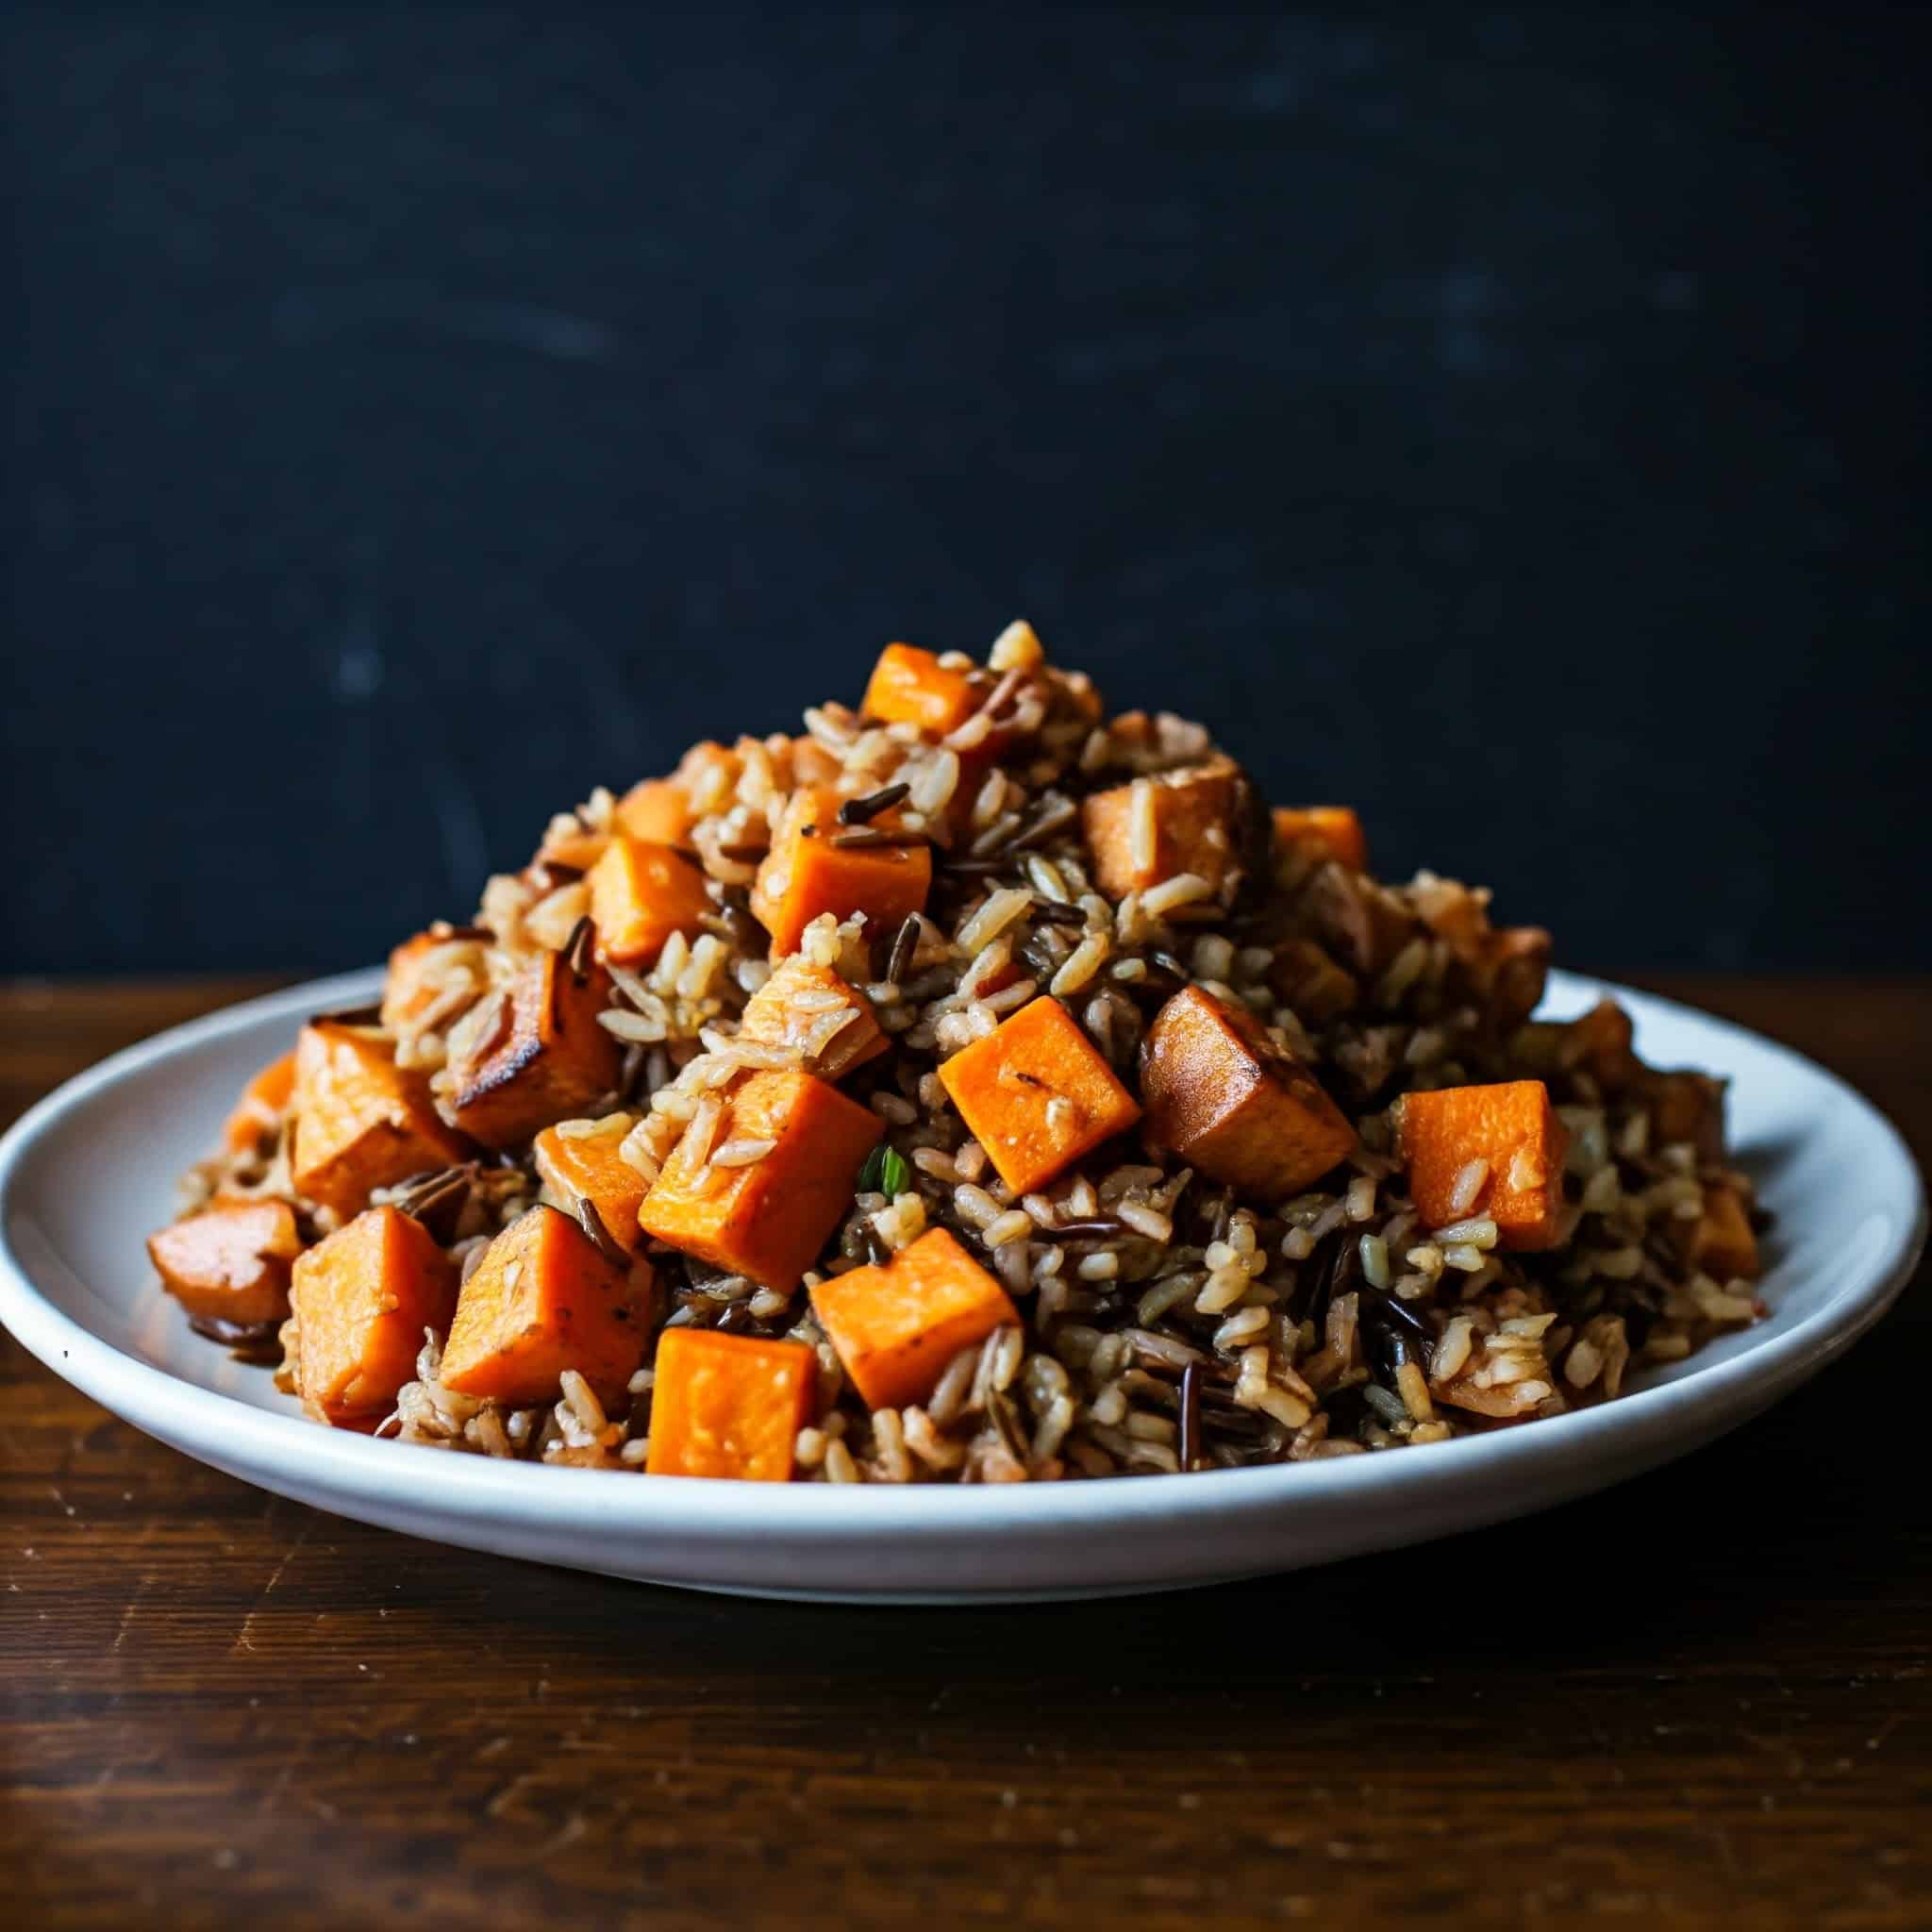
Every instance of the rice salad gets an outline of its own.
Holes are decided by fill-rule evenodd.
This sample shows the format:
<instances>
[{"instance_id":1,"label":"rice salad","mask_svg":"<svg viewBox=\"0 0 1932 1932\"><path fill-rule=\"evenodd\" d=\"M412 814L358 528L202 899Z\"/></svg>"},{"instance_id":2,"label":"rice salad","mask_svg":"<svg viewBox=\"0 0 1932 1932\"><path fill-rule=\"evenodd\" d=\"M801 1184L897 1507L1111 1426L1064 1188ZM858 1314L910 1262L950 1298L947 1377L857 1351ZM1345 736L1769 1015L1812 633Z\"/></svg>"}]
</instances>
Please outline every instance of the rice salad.
<instances>
[{"instance_id":1,"label":"rice salad","mask_svg":"<svg viewBox=\"0 0 1932 1932\"><path fill-rule=\"evenodd\" d=\"M462 1453L661 1474L841 1482L1010 1482L1201 1472L1420 1446L1617 1398L1632 1374L1756 1319L1762 1210L1724 1148L1723 1083L1700 1072L1646 1067L1615 1004L1561 1024L1536 1020L1551 947L1542 929L1492 924L1488 892L1424 871L1402 885L1374 877L1360 820L1347 807L1274 806L1202 725L1168 714L1108 713L1089 677L1052 666L1029 625L1014 623L982 660L892 644L858 704L810 708L798 733L696 744L674 771L553 818L527 866L490 878L465 924L434 923L395 948L379 1008L318 1016L241 1097L218 1152L188 1175L183 1215L148 1244L163 1286L210 1341L267 1365L316 1422Z\"/></svg>"}]
</instances>

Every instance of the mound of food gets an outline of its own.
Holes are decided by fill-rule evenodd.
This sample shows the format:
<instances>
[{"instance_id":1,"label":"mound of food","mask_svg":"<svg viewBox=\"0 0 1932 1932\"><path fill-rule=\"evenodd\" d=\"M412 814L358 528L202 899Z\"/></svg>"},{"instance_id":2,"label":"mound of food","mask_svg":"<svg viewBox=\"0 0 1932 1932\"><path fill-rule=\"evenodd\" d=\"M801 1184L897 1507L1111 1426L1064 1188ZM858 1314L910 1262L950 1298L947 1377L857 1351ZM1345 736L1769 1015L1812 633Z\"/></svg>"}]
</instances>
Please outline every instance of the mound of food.
<instances>
[{"instance_id":1,"label":"mound of food","mask_svg":"<svg viewBox=\"0 0 1932 1932\"><path fill-rule=\"evenodd\" d=\"M1614 1004L1562 1024L1538 1021L1549 935L1491 924L1487 893L1425 872L1401 887L1374 879L1357 814L1341 807L1274 808L1201 726L1166 714L1108 716L1088 677L1050 667L1031 628L1014 624L981 663L891 644L858 705L809 709L804 734L695 745L675 772L556 817L525 869L490 879L470 924L435 924L395 948L379 1008L317 1016L245 1091L186 1215L149 1243L161 1280L203 1333L267 1359L317 1421L456 1450L618 1470L776 1480L1000 1481L1213 1470L1428 1443L1617 1397L1633 1363L1668 1361L1756 1315L1758 1214L1748 1179L1726 1165L1719 1080L1644 1065Z\"/></svg>"}]
</instances>

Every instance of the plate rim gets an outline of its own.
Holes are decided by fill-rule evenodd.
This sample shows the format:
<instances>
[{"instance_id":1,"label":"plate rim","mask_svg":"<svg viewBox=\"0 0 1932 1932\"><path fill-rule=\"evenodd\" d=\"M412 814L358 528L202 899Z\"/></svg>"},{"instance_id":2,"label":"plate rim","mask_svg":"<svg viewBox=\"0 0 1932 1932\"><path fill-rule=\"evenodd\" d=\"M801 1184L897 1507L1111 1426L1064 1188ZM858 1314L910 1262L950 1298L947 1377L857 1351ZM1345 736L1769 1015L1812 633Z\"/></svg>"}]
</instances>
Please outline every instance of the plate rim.
<instances>
[{"instance_id":1,"label":"plate rim","mask_svg":"<svg viewBox=\"0 0 1932 1932\"><path fill-rule=\"evenodd\" d=\"M125 1353L64 1312L38 1287L13 1242L14 1195L26 1156L67 1115L127 1076L262 1022L356 999L379 985L381 968L371 967L278 990L202 1015L123 1048L41 1098L0 1139L0 1324L54 1373L116 1415L196 1458L242 1474L238 1460L357 1502L416 1500L427 1510L544 1524L551 1531L654 1531L699 1542L734 1541L752 1531L808 1532L819 1541L870 1541L878 1534L945 1541L986 1529L1028 1539L1076 1527L1144 1528L1182 1516L1201 1524L1306 1503L1313 1507L1393 1489L1417 1497L1562 1457L1607 1460L1699 1425L1707 1438L1775 1401L1860 1340L1887 1312L1916 1270L1927 1238L1927 1191L1908 1143L1885 1113L1846 1080L1790 1046L1690 1004L1583 973L1552 972L1551 992L1607 993L1733 1037L1794 1064L1850 1102L1884 1145L1907 1191L1896 1232L1857 1286L1764 1342L1672 1381L1530 1426L1431 1443L1427 1457L1347 1457L1218 1472L1210 1485L1159 1473L1124 1481L998 1486L761 1484L510 1463L335 1431L192 1382ZM252 1457L223 1454L223 1436L256 1445Z\"/></svg>"}]
</instances>

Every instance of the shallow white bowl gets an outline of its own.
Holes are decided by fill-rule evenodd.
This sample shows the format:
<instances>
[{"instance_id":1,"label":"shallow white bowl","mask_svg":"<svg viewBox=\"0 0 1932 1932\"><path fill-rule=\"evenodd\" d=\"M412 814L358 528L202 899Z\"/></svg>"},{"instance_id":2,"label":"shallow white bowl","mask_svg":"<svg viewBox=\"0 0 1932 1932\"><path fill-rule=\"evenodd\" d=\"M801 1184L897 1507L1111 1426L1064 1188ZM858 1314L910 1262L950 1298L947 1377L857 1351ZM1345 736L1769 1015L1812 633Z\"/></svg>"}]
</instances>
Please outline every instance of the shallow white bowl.
<instances>
[{"instance_id":1,"label":"shallow white bowl","mask_svg":"<svg viewBox=\"0 0 1932 1932\"><path fill-rule=\"evenodd\" d=\"M0 1142L0 1322L71 1383L151 1435L245 1480L337 1513L434 1540L627 1577L738 1592L919 1602L956 1602L1156 1590L1300 1567L1508 1518L1599 1489L1689 1451L1760 1411L1813 1374L1875 1323L1909 1275L1924 1239L1925 1201L1915 1165L1890 1124L1843 1083L1788 1049L1681 1006L1567 974L1554 975L1547 1012L1570 1015L1612 990L1636 1016L1639 1047L1653 1062L1702 1066L1732 1076L1732 1137L1777 1218L1763 1291L1770 1319L1637 1383L1637 1391L1601 1408L1422 1450L1184 1477L972 1488L784 1487L534 1467L383 1442L307 1424L269 1379L192 1334L147 1268L142 1238L170 1217L175 1175L208 1147L245 1076L285 1048L304 1015L374 998L380 975L373 971L289 990L168 1032L108 1059L37 1106Z\"/></svg>"}]
</instances>

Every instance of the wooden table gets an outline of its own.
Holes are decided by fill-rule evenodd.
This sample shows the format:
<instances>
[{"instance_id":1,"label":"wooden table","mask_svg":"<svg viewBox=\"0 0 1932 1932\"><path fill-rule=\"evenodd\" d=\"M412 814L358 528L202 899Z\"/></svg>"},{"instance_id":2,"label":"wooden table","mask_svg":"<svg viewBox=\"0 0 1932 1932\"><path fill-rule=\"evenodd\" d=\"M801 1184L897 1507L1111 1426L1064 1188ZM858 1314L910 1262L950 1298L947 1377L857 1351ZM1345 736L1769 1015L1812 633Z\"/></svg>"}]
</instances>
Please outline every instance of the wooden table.
<instances>
[{"instance_id":1,"label":"wooden table","mask_svg":"<svg viewBox=\"0 0 1932 1932\"><path fill-rule=\"evenodd\" d=\"M687 1595L442 1550L272 1499L155 1445L69 1390L5 1341L0 1398L0 1918L21 1926L273 1925L1179 1927L1318 1924L1922 1927L1932 1925L1932 1473L1924 1442L1932 1299L1923 1276L1879 1335L1776 1411L1680 1466L1530 1522L1310 1574L1141 1601L953 1611L795 1607ZM1932 1152L1932 986L1724 981L1667 988L1790 1041L1851 1076ZM122 1042L245 990L209 985L13 991L0 998L0 1095L8 1110Z\"/></svg>"}]
</instances>

